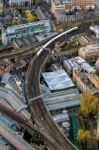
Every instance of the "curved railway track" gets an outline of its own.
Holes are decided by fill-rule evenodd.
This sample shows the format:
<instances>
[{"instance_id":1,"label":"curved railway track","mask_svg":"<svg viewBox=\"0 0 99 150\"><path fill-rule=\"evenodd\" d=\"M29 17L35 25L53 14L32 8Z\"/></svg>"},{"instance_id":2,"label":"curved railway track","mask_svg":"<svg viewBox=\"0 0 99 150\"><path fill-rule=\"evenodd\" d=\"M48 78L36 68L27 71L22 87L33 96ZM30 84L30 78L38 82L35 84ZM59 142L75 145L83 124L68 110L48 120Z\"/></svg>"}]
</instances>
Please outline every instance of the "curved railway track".
<instances>
[{"instance_id":1,"label":"curved railway track","mask_svg":"<svg viewBox=\"0 0 99 150\"><path fill-rule=\"evenodd\" d=\"M46 46L42 48L33 59L30 64L28 69L26 78L25 83L25 91L28 103L30 107L32 116L34 120L38 125L40 130L49 138L54 145L53 149L50 150L77 150L77 149L65 136L59 128L58 126L53 120L50 114L43 101L43 100L39 86L40 78L40 74L42 66L47 58L47 57L49 53L48 49L47 50L43 49L43 48L49 48L51 44L52 44L52 46L55 41L52 40L53 43L49 44L48 46L46 43ZM70 31L72 32L65 34L62 38L61 36L61 40L66 39L74 35L87 31L90 25L90 23L86 24L85 23L82 27L81 24L76 31Z\"/></svg>"},{"instance_id":2,"label":"curved railway track","mask_svg":"<svg viewBox=\"0 0 99 150\"><path fill-rule=\"evenodd\" d=\"M54 142L55 147L53 147L53 150L76 150L76 147L67 139L66 138L64 134L62 133L57 124L53 121L51 116L46 107L43 101L41 93L39 87L39 80L41 67L47 57L49 52L47 51L43 51L39 56L34 58L32 61L28 71L28 73L25 84L26 92L27 97L29 105L30 105L31 112L34 120L38 125L40 130L50 139L53 144Z\"/></svg>"}]
</instances>

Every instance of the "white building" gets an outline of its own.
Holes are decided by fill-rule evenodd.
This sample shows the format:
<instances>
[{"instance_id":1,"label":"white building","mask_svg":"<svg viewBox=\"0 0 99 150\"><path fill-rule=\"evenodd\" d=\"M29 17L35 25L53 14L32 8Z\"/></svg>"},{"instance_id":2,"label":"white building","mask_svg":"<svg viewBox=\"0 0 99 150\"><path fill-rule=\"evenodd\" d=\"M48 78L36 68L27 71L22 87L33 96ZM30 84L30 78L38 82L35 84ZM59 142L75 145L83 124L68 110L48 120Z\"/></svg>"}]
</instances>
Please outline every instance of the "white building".
<instances>
[{"instance_id":1,"label":"white building","mask_svg":"<svg viewBox=\"0 0 99 150\"><path fill-rule=\"evenodd\" d=\"M50 33L52 29L52 26L50 20L41 20L43 21L38 21L30 23L18 25L8 27L7 29L3 29L2 34L2 43L5 45L11 45L14 39L22 38L25 37L30 36L37 35L41 33L43 34Z\"/></svg>"}]
</instances>

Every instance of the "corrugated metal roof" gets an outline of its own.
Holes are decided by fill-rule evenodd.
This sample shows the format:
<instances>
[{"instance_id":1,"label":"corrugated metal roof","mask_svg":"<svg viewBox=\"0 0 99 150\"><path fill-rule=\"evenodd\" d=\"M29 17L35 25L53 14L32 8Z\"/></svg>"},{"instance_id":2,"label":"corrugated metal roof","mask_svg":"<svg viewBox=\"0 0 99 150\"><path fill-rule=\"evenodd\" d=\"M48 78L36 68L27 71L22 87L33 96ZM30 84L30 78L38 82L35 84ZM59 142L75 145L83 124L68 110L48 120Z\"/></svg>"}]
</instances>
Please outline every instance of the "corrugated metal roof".
<instances>
[{"instance_id":1,"label":"corrugated metal roof","mask_svg":"<svg viewBox=\"0 0 99 150\"><path fill-rule=\"evenodd\" d=\"M72 81L68 75L63 69L59 69L59 70L52 72L46 72L42 73L43 76L50 90L59 90L69 88L74 86L74 85Z\"/></svg>"},{"instance_id":2,"label":"corrugated metal roof","mask_svg":"<svg viewBox=\"0 0 99 150\"><path fill-rule=\"evenodd\" d=\"M20 114L24 115L27 119L30 119L31 115L26 111L26 109L28 106L24 103L22 99L18 94L13 91L3 87L0 87L0 98L1 104L3 100L4 102L3 103L8 107L13 107L11 108Z\"/></svg>"}]
</instances>

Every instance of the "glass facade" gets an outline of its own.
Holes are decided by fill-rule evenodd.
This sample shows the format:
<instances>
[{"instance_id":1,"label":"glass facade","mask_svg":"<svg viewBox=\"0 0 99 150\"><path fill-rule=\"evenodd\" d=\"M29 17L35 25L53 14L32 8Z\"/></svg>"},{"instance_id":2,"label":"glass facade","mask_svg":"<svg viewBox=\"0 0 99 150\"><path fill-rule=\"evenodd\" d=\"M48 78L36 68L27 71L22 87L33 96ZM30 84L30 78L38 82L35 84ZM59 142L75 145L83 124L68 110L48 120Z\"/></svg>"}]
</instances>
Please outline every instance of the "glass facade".
<instances>
[{"instance_id":1,"label":"glass facade","mask_svg":"<svg viewBox=\"0 0 99 150\"><path fill-rule=\"evenodd\" d=\"M50 21L48 20L44 20L46 21L38 21L36 24L35 22L33 23L22 25L10 27L6 30L4 30L2 34L3 34L4 37L7 41L7 45L11 44L11 41L16 38L18 38L30 36L36 35L42 33L48 33L52 31L52 27ZM4 38L3 40L3 44L6 45L4 41Z\"/></svg>"}]
</instances>

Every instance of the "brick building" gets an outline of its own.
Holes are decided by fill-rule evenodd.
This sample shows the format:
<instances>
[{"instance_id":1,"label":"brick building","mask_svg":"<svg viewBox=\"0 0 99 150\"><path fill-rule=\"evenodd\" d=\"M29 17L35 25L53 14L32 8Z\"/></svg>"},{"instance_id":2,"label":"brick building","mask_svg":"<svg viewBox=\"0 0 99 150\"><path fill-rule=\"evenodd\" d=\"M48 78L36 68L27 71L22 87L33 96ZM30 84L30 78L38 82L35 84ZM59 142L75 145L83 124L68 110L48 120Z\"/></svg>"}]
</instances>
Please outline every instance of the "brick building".
<instances>
[{"instance_id":1,"label":"brick building","mask_svg":"<svg viewBox=\"0 0 99 150\"><path fill-rule=\"evenodd\" d=\"M0 13L2 13L3 9L3 0L0 0Z\"/></svg>"}]
</instances>

